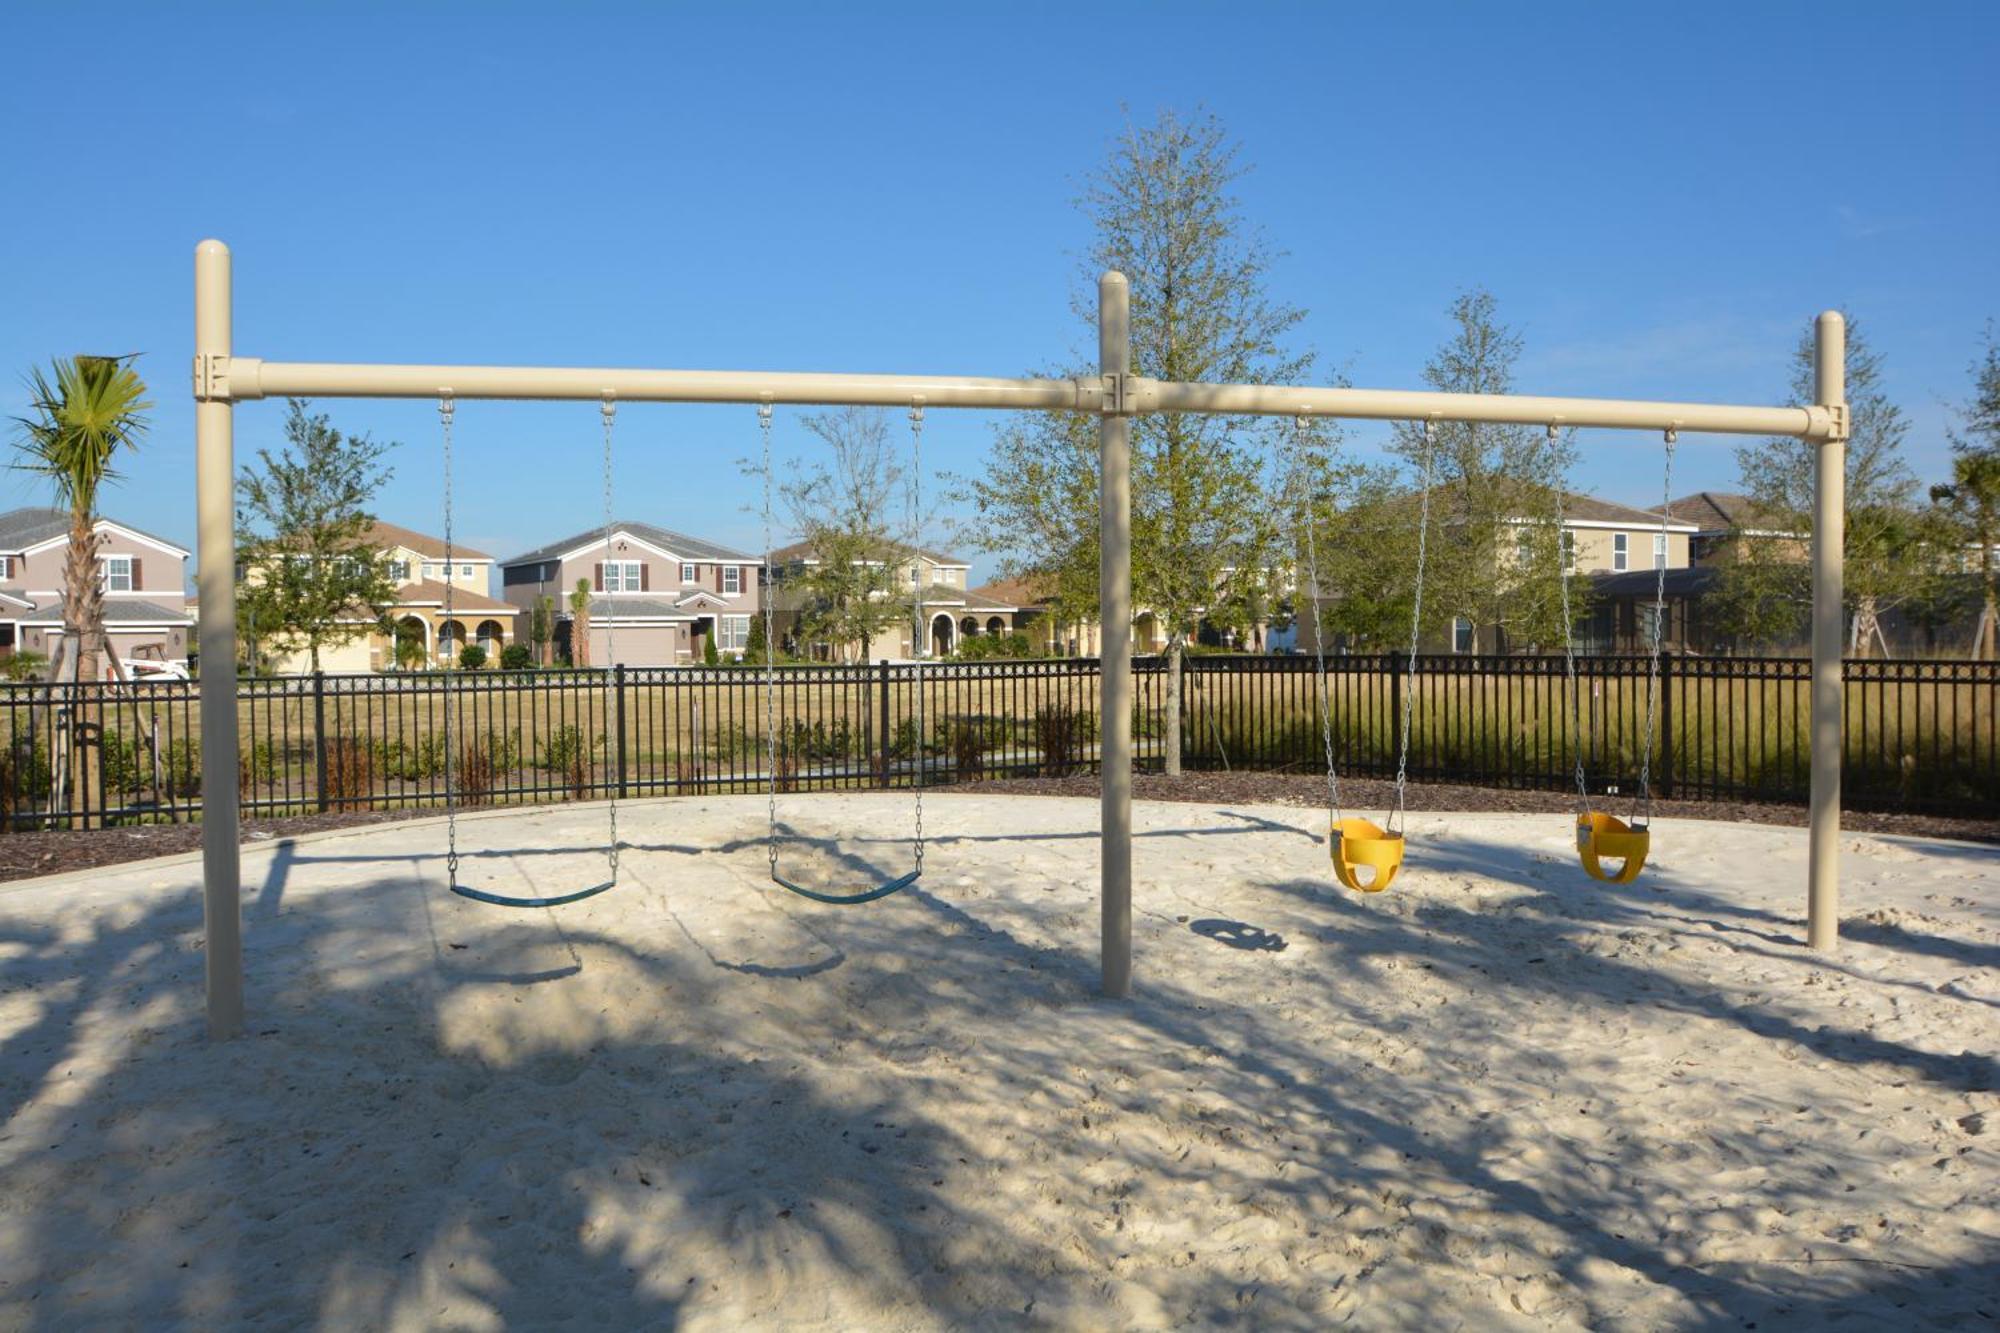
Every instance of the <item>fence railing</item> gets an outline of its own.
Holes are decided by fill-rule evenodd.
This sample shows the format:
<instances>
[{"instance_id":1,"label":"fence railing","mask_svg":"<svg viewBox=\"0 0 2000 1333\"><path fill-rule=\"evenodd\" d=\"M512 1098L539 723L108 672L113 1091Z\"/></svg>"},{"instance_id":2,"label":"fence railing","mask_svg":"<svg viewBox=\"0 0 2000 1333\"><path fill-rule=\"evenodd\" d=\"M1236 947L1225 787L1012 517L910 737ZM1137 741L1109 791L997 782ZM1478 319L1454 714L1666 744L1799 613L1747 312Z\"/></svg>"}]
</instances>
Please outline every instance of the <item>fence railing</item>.
<instances>
[{"instance_id":1,"label":"fence railing","mask_svg":"<svg viewBox=\"0 0 2000 1333\"><path fill-rule=\"evenodd\" d=\"M445 700L451 698L455 788L466 805L761 790L772 776L767 730L777 731L776 779L785 790L879 788L1095 771L1099 720L1094 659L928 665L920 698L911 665L783 667L768 699L761 670L740 667L310 676L248 680L238 689L239 790L245 811L262 815L441 806L444 796ZM1413 675L1397 656L1333 658L1327 682L1335 757L1344 775L1392 777L1407 703L1413 779L1553 791L1572 786L1580 756L1593 794L1634 791L1643 764L1648 664L1643 657L1579 658L1573 691L1561 657L1419 657ZM201 763L196 685L151 680L129 685L0 685L0 828L77 827L198 818ZM1849 807L1988 817L2000 811L2000 664L1953 661L1848 662L1844 798ZM1661 796L1697 800L1804 801L1808 776L1809 663L1801 659L1666 659L1654 712L1651 782ZM1189 768L1312 772L1324 767L1314 662L1306 657L1207 656L1188 658L1181 701L1184 764ZM1164 661L1135 661L1134 741L1138 765L1156 770L1165 758L1168 684Z\"/></svg>"}]
</instances>

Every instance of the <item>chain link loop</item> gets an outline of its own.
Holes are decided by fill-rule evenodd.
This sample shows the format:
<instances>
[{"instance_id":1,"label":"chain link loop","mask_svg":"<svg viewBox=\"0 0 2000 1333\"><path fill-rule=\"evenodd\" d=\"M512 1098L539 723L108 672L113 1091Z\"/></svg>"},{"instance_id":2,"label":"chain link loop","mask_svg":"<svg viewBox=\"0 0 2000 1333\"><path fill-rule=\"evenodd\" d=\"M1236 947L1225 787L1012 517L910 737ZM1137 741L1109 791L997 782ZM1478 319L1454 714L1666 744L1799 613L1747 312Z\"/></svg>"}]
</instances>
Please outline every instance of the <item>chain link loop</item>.
<instances>
[{"instance_id":1,"label":"chain link loop","mask_svg":"<svg viewBox=\"0 0 2000 1333\"><path fill-rule=\"evenodd\" d=\"M1414 680L1419 648L1437 423L1427 419L1423 424L1422 479L1420 505L1419 540L1416 563L1410 646L1404 680L1397 771L1395 779L1395 806L1387 821L1391 833L1406 825L1406 793L1414 692Z\"/></svg>"},{"instance_id":2,"label":"chain link loop","mask_svg":"<svg viewBox=\"0 0 2000 1333\"><path fill-rule=\"evenodd\" d=\"M1650 637L1650 657L1647 688L1646 722L1642 740L1642 761L1638 804L1641 810L1641 822L1650 826L1652 806L1650 771L1653 753L1659 690L1659 670L1666 610L1665 587L1670 542L1672 474L1678 432L1670 428L1664 436L1663 498L1660 537L1661 550L1656 554L1656 597Z\"/></svg>"},{"instance_id":3,"label":"chain link loop","mask_svg":"<svg viewBox=\"0 0 2000 1333\"><path fill-rule=\"evenodd\" d=\"M452 575L454 555L453 470L453 435L455 404L450 390L441 390L438 409L442 430L442 456L444 579L443 613L446 627L454 623L455 608ZM457 849L456 798L454 783L454 759L455 733L453 719L454 678L447 671L443 692L443 779L447 826L447 885L456 885L458 881L459 857Z\"/></svg>"}]
</instances>

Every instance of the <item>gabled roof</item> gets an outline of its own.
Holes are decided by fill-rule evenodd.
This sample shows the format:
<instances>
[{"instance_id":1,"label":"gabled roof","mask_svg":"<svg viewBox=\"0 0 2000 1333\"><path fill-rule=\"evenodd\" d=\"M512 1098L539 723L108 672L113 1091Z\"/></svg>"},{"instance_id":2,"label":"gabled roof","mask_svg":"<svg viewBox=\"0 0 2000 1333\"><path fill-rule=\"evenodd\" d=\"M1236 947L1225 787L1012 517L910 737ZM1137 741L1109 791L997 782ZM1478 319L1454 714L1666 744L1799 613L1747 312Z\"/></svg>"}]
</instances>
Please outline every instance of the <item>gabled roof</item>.
<instances>
[{"instance_id":1,"label":"gabled roof","mask_svg":"<svg viewBox=\"0 0 2000 1333\"><path fill-rule=\"evenodd\" d=\"M1750 497L1734 493L1704 491L1672 500L1670 505L1674 518L1694 523L1702 533L1722 533L1738 529L1781 533L1792 526L1781 517L1762 509Z\"/></svg>"},{"instance_id":2,"label":"gabled roof","mask_svg":"<svg viewBox=\"0 0 2000 1333\"><path fill-rule=\"evenodd\" d=\"M23 507L0 514L0 551L18 552L50 540L67 536L70 524L69 511L48 507ZM99 523L109 523L186 556L192 553L164 538L100 513L95 521Z\"/></svg>"},{"instance_id":3,"label":"gabled roof","mask_svg":"<svg viewBox=\"0 0 2000 1333\"><path fill-rule=\"evenodd\" d=\"M593 597L589 604L589 616L594 623L617 622L654 619L690 620L696 618L697 613L667 600L622 595L615 597Z\"/></svg>"},{"instance_id":4,"label":"gabled roof","mask_svg":"<svg viewBox=\"0 0 2000 1333\"><path fill-rule=\"evenodd\" d=\"M192 619L184 610L168 608L147 600L119 597L104 599L103 612L105 624L114 627L121 624L169 624L192 625ZM50 619L32 621L27 623L57 625L63 624L60 604L52 604L44 610Z\"/></svg>"},{"instance_id":5,"label":"gabled roof","mask_svg":"<svg viewBox=\"0 0 2000 1333\"><path fill-rule=\"evenodd\" d=\"M761 563L760 558L702 539L647 523L620 520L609 525L614 533L623 533L657 549L687 560L723 560L747 563ZM534 549L501 562L504 567L561 558L570 553L602 543L606 527L598 525L569 537Z\"/></svg>"},{"instance_id":6,"label":"gabled roof","mask_svg":"<svg viewBox=\"0 0 2000 1333\"><path fill-rule=\"evenodd\" d=\"M910 547L897 543L889 547L893 558L901 559L913 552L932 564L941 567L969 567L969 562L958 557L928 548ZM813 559L809 542L799 541L775 549L769 554L773 566L795 561L809 561Z\"/></svg>"},{"instance_id":7,"label":"gabled roof","mask_svg":"<svg viewBox=\"0 0 2000 1333\"><path fill-rule=\"evenodd\" d=\"M968 602L975 598L995 604L1017 609L1039 605L1048 599L1048 594L1042 586L1042 581L1032 576L997 579L967 591Z\"/></svg>"},{"instance_id":8,"label":"gabled roof","mask_svg":"<svg viewBox=\"0 0 2000 1333\"><path fill-rule=\"evenodd\" d=\"M406 547L430 559L442 560L446 554L443 540L417 531L376 519L372 524L368 539L377 548L384 549L394 546ZM455 539L452 545L452 559L457 560L491 560L493 556L458 543Z\"/></svg>"},{"instance_id":9,"label":"gabled roof","mask_svg":"<svg viewBox=\"0 0 2000 1333\"><path fill-rule=\"evenodd\" d=\"M401 585L396 591L394 606L443 606L446 590L444 583L438 580L418 579ZM452 588L451 593L454 613L489 612L513 615L519 612L520 608L510 603L462 588Z\"/></svg>"},{"instance_id":10,"label":"gabled roof","mask_svg":"<svg viewBox=\"0 0 2000 1333\"><path fill-rule=\"evenodd\" d=\"M1563 508L1566 519L1590 522L1660 527L1663 515L1659 512L1621 504L1582 494L1564 494ZM1671 526L1678 528L1689 525L1691 521L1676 510L1671 521Z\"/></svg>"}]
</instances>

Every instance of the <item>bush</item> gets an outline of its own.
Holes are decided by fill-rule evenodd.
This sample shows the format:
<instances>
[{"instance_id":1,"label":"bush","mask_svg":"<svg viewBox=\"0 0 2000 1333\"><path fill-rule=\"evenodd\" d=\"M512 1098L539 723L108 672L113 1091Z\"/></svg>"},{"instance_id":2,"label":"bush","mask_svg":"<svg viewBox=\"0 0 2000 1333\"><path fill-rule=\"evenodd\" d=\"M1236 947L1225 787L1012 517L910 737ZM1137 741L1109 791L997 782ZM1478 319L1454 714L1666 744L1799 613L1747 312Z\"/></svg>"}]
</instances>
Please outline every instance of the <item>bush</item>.
<instances>
[{"instance_id":1,"label":"bush","mask_svg":"<svg viewBox=\"0 0 2000 1333\"><path fill-rule=\"evenodd\" d=\"M531 651L527 646L514 642L503 647L499 657L499 666L505 670L522 670L531 668L533 664Z\"/></svg>"},{"instance_id":2,"label":"bush","mask_svg":"<svg viewBox=\"0 0 2000 1333\"><path fill-rule=\"evenodd\" d=\"M0 663L0 676L11 681L27 681L40 679L48 666L48 660L44 655L28 651L17 651Z\"/></svg>"},{"instance_id":3,"label":"bush","mask_svg":"<svg viewBox=\"0 0 2000 1333\"><path fill-rule=\"evenodd\" d=\"M489 804L496 784L496 771L493 753L484 739L475 739L461 746L453 776L455 789L460 803L469 807Z\"/></svg>"},{"instance_id":4,"label":"bush","mask_svg":"<svg viewBox=\"0 0 2000 1333\"><path fill-rule=\"evenodd\" d=\"M386 776L408 781L420 781L433 777L441 771L445 752L442 735L430 732L410 743L399 738L381 742L377 750L378 765Z\"/></svg>"},{"instance_id":5,"label":"bush","mask_svg":"<svg viewBox=\"0 0 2000 1333\"><path fill-rule=\"evenodd\" d=\"M460 650L457 660L459 668L467 670L478 670L487 666L488 654L483 647L475 643L466 645Z\"/></svg>"},{"instance_id":6,"label":"bush","mask_svg":"<svg viewBox=\"0 0 2000 1333\"><path fill-rule=\"evenodd\" d=\"M1077 765L1084 744L1091 739L1090 732L1094 731L1092 716L1067 704L1050 704L1038 708L1034 718L1034 733L1041 756L1041 775L1053 777L1065 776Z\"/></svg>"},{"instance_id":7,"label":"bush","mask_svg":"<svg viewBox=\"0 0 2000 1333\"><path fill-rule=\"evenodd\" d=\"M586 737L582 729L574 725L566 724L554 729L544 741L537 766L543 769L567 774L585 764L596 747L596 739Z\"/></svg>"},{"instance_id":8,"label":"bush","mask_svg":"<svg viewBox=\"0 0 2000 1333\"><path fill-rule=\"evenodd\" d=\"M272 743L254 740L247 745L241 745L239 749L239 798L248 798L254 787L261 786L268 788L276 783L278 768L277 753Z\"/></svg>"},{"instance_id":9,"label":"bush","mask_svg":"<svg viewBox=\"0 0 2000 1333\"><path fill-rule=\"evenodd\" d=\"M975 780L984 773L986 755L991 743L987 728L979 722L959 722L951 727L949 746L955 771L960 780Z\"/></svg>"},{"instance_id":10,"label":"bush","mask_svg":"<svg viewBox=\"0 0 2000 1333\"><path fill-rule=\"evenodd\" d=\"M326 786L321 796L332 808L351 809L372 809L375 783L375 748L362 738L336 735L325 741Z\"/></svg>"},{"instance_id":11,"label":"bush","mask_svg":"<svg viewBox=\"0 0 2000 1333\"><path fill-rule=\"evenodd\" d=\"M712 633L704 636L703 661L706 666L715 666L719 664L719 656L716 644L716 636Z\"/></svg>"},{"instance_id":12,"label":"bush","mask_svg":"<svg viewBox=\"0 0 2000 1333\"><path fill-rule=\"evenodd\" d=\"M1001 635L987 634L967 637L961 640L956 655L962 661L1017 660L1034 658L1039 655L1034 646L1024 633L1016 631Z\"/></svg>"}]
</instances>

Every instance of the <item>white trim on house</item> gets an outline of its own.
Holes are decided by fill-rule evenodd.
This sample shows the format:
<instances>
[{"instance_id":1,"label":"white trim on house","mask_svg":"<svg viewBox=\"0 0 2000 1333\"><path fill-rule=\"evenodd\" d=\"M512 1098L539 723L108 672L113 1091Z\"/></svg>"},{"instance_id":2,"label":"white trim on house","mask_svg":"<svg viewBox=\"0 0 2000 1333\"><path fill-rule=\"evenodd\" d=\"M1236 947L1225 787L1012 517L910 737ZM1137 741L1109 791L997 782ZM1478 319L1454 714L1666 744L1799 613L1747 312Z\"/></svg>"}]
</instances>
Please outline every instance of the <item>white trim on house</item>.
<instances>
[{"instance_id":1,"label":"white trim on house","mask_svg":"<svg viewBox=\"0 0 2000 1333\"><path fill-rule=\"evenodd\" d=\"M178 556L185 560L192 559L193 553L168 542L127 527L107 518L100 517L93 525L93 532L108 529L151 546L166 553ZM19 554L25 556L67 545L70 539L67 531L8 554Z\"/></svg>"},{"instance_id":2,"label":"white trim on house","mask_svg":"<svg viewBox=\"0 0 2000 1333\"><path fill-rule=\"evenodd\" d=\"M1591 520L1570 518L1566 516L1563 521L1564 528L1612 530L1649 530L1657 533L1661 531L1662 526L1657 517L1650 521L1639 519L1628 521ZM1678 520L1673 520L1665 525L1667 532L1701 535L1708 532L1697 525ZM1536 524L1542 520L1518 518L1508 518L1500 521L1506 524L1524 526Z\"/></svg>"}]
</instances>

